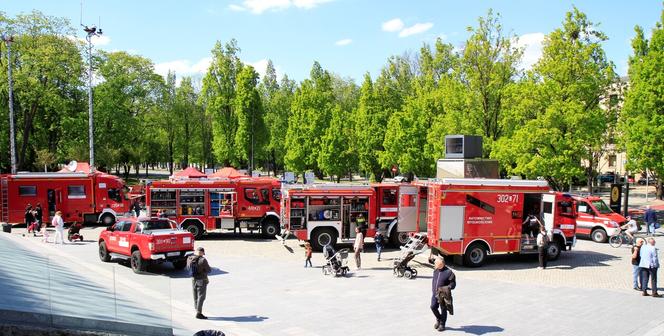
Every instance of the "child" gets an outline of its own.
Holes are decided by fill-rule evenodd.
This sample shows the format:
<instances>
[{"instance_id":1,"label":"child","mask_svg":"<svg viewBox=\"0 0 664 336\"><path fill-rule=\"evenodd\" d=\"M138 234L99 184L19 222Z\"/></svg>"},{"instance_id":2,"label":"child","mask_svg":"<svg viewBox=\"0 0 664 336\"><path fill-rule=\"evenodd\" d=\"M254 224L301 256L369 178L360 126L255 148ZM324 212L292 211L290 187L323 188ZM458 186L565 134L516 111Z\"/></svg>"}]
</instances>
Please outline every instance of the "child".
<instances>
[{"instance_id":1,"label":"child","mask_svg":"<svg viewBox=\"0 0 664 336\"><path fill-rule=\"evenodd\" d=\"M312 252L312 248L309 242L306 242L305 245L305 258L306 256L305 265L305 269L309 264L309 267L313 267L311 262Z\"/></svg>"},{"instance_id":2,"label":"child","mask_svg":"<svg viewBox=\"0 0 664 336\"><path fill-rule=\"evenodd\" d=\"M42 242L46 243L48 242L49 234L48 236L47 225L48 225L45 221L41 226L41 231L43 238Z\"/></svg>"}]
</instances>

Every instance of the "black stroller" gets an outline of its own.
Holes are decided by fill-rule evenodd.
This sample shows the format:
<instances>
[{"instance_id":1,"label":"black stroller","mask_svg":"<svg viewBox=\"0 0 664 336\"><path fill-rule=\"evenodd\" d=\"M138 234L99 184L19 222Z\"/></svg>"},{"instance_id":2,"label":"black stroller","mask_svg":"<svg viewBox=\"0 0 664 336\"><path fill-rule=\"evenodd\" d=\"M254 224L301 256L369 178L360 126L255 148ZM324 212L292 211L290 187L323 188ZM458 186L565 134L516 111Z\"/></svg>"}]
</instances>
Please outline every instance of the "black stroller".
<instances>
[{"instance_id":1,"label":"black stroller","mask_svg":"<svg viewBox=\"0 0 664 336\"><path fill-rule=\"evenodd\" d=\"M82 229L82 224L75 222L69 227L67 236L69 241L72 242L76 240L78 240L83 241L84 237L80 233L81 227Z\"/></svg>"},{"instance_id":2,"label":"black stroller","mask_svg":"<svg viewBox=\"0 0 664 336\"><path fill-rule=\"evenodd\" d=\"M326 264L322 268L323 274L326 275L345 276L350 270L347 264L349 249L342 249L337 252L335 252L333 247L329 245L326 245L323 250L326 260Z\"/></svg>"}]
</instances>

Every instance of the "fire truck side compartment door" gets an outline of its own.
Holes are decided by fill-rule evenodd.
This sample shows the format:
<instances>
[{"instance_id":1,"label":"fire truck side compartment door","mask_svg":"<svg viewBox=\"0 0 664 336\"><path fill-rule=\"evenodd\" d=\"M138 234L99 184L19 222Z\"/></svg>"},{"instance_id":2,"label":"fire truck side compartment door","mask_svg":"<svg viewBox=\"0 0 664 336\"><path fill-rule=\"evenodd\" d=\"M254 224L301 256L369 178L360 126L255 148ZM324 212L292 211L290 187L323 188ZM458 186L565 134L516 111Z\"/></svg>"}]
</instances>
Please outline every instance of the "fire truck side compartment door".
<instances>
[{"instance_id":1,"label":"fire truck side compartment door","mask_svg":"<svg viewBox=\"0 0 664 336\"><path fill-rule=\"evenodd\" d=\"M417 217L419 196L418 194L419 188L416 186L400 186L399 195L398 229L399 232L415 232L418 228Z\"/></svg>"},{"instance_id":2,"label":"fire truck side compartment door","mask_svg":"<svg viewBox=\"0 0 664 336\"><path fill-rule=\"evenodd\" d=\"M465 212L465 206L440 206L439 227L439 239L444 241L457 240L461 240L464 234Z\"/></svg>"},{"instance_id":3,"label":"fire truck side compartment door","mask_svg":"<svg viewBox=\"0 0 664 336\"><path fill-rule=\"evenodd\" d=\"M545 225L546 230L551 230L554 228L555 208L556 210L555 203L555 194L543 194L542 197L541 211L542 211L541 217L544 225Z\"/></svg>"}]
</instances>

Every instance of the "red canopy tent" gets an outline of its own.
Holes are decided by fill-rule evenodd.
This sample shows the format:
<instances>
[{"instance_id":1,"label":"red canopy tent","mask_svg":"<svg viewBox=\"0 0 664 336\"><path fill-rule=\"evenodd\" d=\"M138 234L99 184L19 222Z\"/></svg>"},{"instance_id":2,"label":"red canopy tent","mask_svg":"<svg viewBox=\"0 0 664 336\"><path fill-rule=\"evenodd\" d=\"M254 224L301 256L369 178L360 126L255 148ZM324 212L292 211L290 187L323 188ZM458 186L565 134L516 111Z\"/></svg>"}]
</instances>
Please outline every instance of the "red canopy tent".
<instances>
[{"instance_id":1,"label":"red canopy tent","mask_svg":"<svg viewBox=\"0 0 664 336\"><path fill-rule=\"evenodd\" d=\"M173 178L177 179L190 178L202 178L206 177L206 175L195 168L193 167L189 167L181 171L175 173L170 177Z\"/></svg>"},{"instance_id":2,"label":"red canopy tent","mask_svg":"<svg viewBox=\"0 0 664 336\"><path fill-rule=\"evenodd\" d=\"M230 167L225 167L221 169L214 173L209 176L211 178L237 178L245 177L249 176L245 174L240 172L234 168Z\"/></svg>"}]
</instances>

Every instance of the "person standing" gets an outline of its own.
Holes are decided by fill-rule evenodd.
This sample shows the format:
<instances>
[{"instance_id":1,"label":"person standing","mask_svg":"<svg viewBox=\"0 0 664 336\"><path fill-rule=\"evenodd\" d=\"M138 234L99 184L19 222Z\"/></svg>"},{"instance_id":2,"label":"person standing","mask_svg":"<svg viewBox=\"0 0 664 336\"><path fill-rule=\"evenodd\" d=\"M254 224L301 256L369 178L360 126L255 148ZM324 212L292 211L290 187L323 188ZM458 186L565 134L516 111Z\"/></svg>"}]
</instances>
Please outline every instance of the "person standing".
<instances>
[{"instance_id":1,"label":"person standing","mask_svg":"<svg viewBox=\"0 0 664 336\"><path fill-rule=\"evenodd\" d=\"M33 209L30 203L26 207L24 215L24 220L26 225L26 229L30 230L30 226L34 223L34 216Z\"/></svg>"},{"instance_id":2,"label":"person standing","mask_svg":"<svg viewBox=\"0 0 664 336\"><path fill-rule=\"evenodd\" d=\"M310 266L308 267L313 267L311 262L312 252L312 248L310 243L306 241L305 246L305 263L304 267L306 268L308 264Z\"/></svg>"},{"instance_id":3,"label":"person standing","mask_svg":"<svg viewBox=\"0 0 664 336\"><path fill-rule=\"evenodd\" d=\"M43 211L40 203L37 203L37 204L34 210L35 221L37 222L38 227L42 227L41 226L43 219Z\"/></svg>"},{"instance_id":4,"label":"person standing","mask_svg":"<svg viewBox=\"0 0 664 336\"><path fill-rule=\"evenodd\" d=\"M354 253L357 269L361 269L361 252L363 251L364 241L364 237L361 231L359 226L356 226L355 230L356 234L354 246Z\"/></svg>"},{"instance_id":5,"label":"person standing","mask_svg":"<svg viewBox=\"0 0 664 336\"><path fill-rule=\"evenodd\" d=\"M644 215L644 219L646 223L646 230L648 235L654 235L657 224L657 219L656 212L652 209L650 205L646 205L646 210Z\"/></svg>"},{"instance_id":6,"label":"person standing","mask_svg":"<svg viewBox=\"0 0 664 336\"><path fill-rule=\"evenodd\" d=\"M62 244L65 244L64 237L64 222L62 218L62 212L57 210L51 224L55 227L55 232L54 243L57 244L59 238Z\"/></svg>"},{"instance_id":7,"label":"person standing","mask_svg":"<svg viewBox=\"0 0 664 336\"><path fill-rule=\"evenodd\" d=\"M432 295L430 305L430 307L436 319L434 326L434 329L444 332L447 319L447 309L446 304L439 302L439 291L448 292L450 303L451 301L451 292L456 286L456 280L455 275L452 270L446 267L445 260L441 257L437 257L435 261L435 268L433 272L432 283Z\"/></svg>"},{"instance_id":8,"label":"person standing","mask_svg":"<svg viewBox=\"0 0 664 336\"><path fill-rule=\"evenodd\" d=\"M633 288L636 290L642 290L643 282L641 277L641 273L639 265L640 263L640 251L644 241L642 238L638 238L635 245L630 249L632 250L631 261L633 269L632 273L633 277Z\"/></svg>"},{"instance_id":9,"label":"person standing","mask_svg":"<svg viewBox=\"0 0 664 336\"><path fill-rule=\"evenodd\" d=\"M202 310L203 304L206 298L207 286L209 284L208 275L211 271L208 263L205 257L205 252L203 247L198 247L195 255L189 257L187 261L188 267L191 272L192 278L192 287L193 291L194 305L196 312L196 319L207 319L207 317L202 314Z\"/></svg>"},{"instance_id":10,"label":"person standing","mask_svg":"<svg viewBox=\"0 0 664 336\"><path fill-rule=\"evenodd\" d=\"M133 205L133 210L135 214L135 217L140 217L141 206L140 205L139 201L137 200Z\"/></svg>"},{"instance_id":11,"label":"person standing","mask_svg":"<svg viewBox=\"0 0 664 336\"><path fill-rule=\"evenodd\" d=\"M539 258L539 265L538 269L546 269L548 256L547 255L548 246L549 242L549 238L544 226L540 226L540 231L537 237L537 242Z\"/></svg>"},{"instance_id":12,"label":"person standing","mask_svg":"<svg viewBox=\"0 0 664 336\"><path fill-rule=\"evenodd\" d=\"M655 297L660 297L657 291L657 272L659 267L658 250L655 246L655 239L651 237L648 239L648 243L643 245L640 251L641 260L639 265L641 269L642 285L643 296L648 296L647 290L648 286L647 285L650 277L652 296Z\"/></svg>"},{"instance_id":13,"label":"person standing","mask_svg":"<svg viewBox=\"0 0 664 336\"><path fill-rule=\"evenodd\" d=\"M368 228L367 224L366 219L363 214L364 213L359 213L359 214L356 219L356 226L359 227L361 234L362 232L363 238L366 234L367 228Z\"/></svg>"},{"instance_id":14,"label":"person standing","mask_svg":"<svg viewBox=\"0 0 664 336\"><path fill-rule=\"evenodd\" d=\"M381 262L381 254L384 246L384 242L385 238L381 231L377 229L374 239L375 244L377 253L377 261Z\"/></svg>"}]
</instances>

